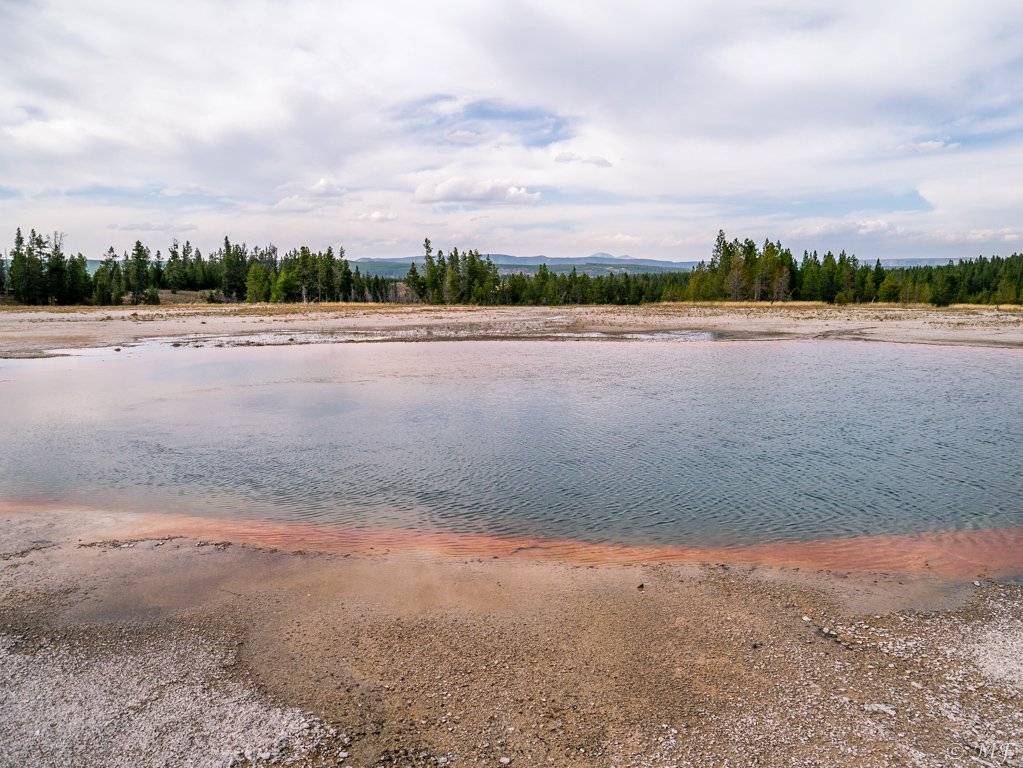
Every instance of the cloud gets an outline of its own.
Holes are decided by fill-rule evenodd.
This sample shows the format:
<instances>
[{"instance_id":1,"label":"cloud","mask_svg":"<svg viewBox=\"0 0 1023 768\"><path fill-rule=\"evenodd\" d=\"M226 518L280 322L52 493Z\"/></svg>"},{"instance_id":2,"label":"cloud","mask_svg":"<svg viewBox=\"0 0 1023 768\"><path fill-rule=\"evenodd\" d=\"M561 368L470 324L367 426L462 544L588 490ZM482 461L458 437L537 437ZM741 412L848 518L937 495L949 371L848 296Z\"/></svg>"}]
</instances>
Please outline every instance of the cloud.
<instances>
[{"instance_id":1,"label":"cloud","mask_svg":"<svg viewBox=\"0 0 1023 768\"><path fill-rule=\"evenodd\" d=\"M524 187L519 188L511 185L508 181L499 179L489 179L485 181L475 180L462 176L450 178L442 182L424 182L418 186L415 192L415 201L423 203L448 203L459 202L466 203L489 204L529 205L538 201L541 196L540 192L529 193Z\"/></svg>"},{"instance_id":2,"label":"cloud","mask_svg":"<svg viewBox=\"0 0 1023 768\"><path fill-rule=\"evenodd\" d=\"M275 191L281 193L291 191L295 193L283 198L271 207L274 212L300 213L313 211L331 203L336 203L361 200L361 196L351 194L338 183L322 178L314 184L308 186L295 182L291 182L277 187Z\"/></svg>"},{"instance_id":3,"label":"cloud","mask_svg":"<svg viewBox=\"0 0 1023 768\"><path fill-rule=\"evenodd\" d=\"M789 230L789 235L801 240L826 239L836 237L871 237L884 236L890 238L906 236L910 232L888 220L877 219L875 220L852 220L827 222L812 226L795 227Z\"/></svg>"},{"instance_id":4,"label":"cloud","mask_svg":"<svg viewBox=\"0 0 1023 768\"><path fill-rule=\"evenodd\" d=\"M603 157L593 156L585 159L581 156L571 152L566 151L559 154L555 157L555 161L559 163L572 163L576 162L592 164L598 167L612 167L611 163Z\"/></svg>"},{"instance_id":5,"label":"cloud","mask_svg":"<svg viewBox=\"0 0 1023 768\"><path fill-rule=\"evenodd\" d=\"M1019 232L1011 229L974 229L966 231L955 231L939 230L932 235L934 240L949 243L960 244L1011 243L1019 239Z\"/></svg>"},{"instance_id":6,"label":"cloud","mask_svg":"<svg viewBox=\"0 0 1023 768\"><path fill-rule=\"evenodd\" d=\"M309 212L320 206L317 202L312 201L300 195L293 195L282 199L272 206L273 212L284 212L289 213L300 212Z\"/></svg>"},{"instance_id":7,"label":"cloud","mask_svg":"<svg viewBox=\"0 0 1023 768\"><path fill-rule=\"evenodd\" d=\"M162 195L170 197L176 197L188 195L193 196L212 196L215 194L213 190L201 184L193 183L191 184L178 184L165 186L161 191Z\"/></svg>"},{"instance_id":8,"label":"cloud","mask_svg":"<svg viewBox=\"0 0 1023 768\"><path fill-rule=\"evenodd\" d=\"M448 141L453 143L470 144L476 144L487 140L492 137L488 134L484 134L466 130L458 130L445 134L444 138Z\"/></svg>"},{"instance_id":9,"label":"cloud","mask_svg":"<svg viewBox=\"0 0 1023 768\"><path fill-rule=\"evenodd\" d=\"M572 138L574 119L549 109L497 99L467 100L449 94L416 100L404 105L397 118L410 134L428 142L442 141L455 143L470 144L493 141L500 146L542 147Z\"/></svg>"},{"instance_id":10,"label":"cloud","mask_svg":"<svg viewBox=\"0 0 1023 768\"><path fill-rule=\"evenodd\" d=\"M148 223L108 224L106 229L128 232L158 232L162 233L194 231L198 229L197 225L190 223L182 223L180 224L168 222L158 223Z\"/></svg>"},{"instance_id":11,"label":"cloud","mask_svg":"<svg viewBox=\"0 0 1023 768\"><path fill-rule=\"evenodd\" d=\"M329 181L325 178L321 178L319 181L309 187L305 192L306 195L316 197L337 199L348 197L348 193L345 188L334 182Z\"/></svg>"},{"instance_id":12,"label":"cloud","mask_svg":"<svg viewBox=\"0 0 1023 768\"><path fill-rule=\"evenodd\" d=\"M337 199L356 199L358 196L351 195L346 188L338 183L321 177L317 182L311 184L300 182L290 182L276 186L275 191L280 194L289 192L293 195L307 199L314 198Z\"/></svg>"},{"instance_id":13,"label":"cloud","mask_svg":"<svg viewBox=\"0 0 1023 768\"><path fill-rule=\"evenodd\" d=\"M392 212L384 212L377 210L370 213L359 213L350 218L355 221L382 222L392 221L398 218L398 215Z\"/></svg>"},{"instance_id":14,"label":"cloud","mask_svg":"<svg viewBox=\"0 0 1023 768\"><path fill-rule=\"evenodd\" d=\"M234 239L294 245L338 244L340 225L354 256L401 256L427 235L441 247L468 243L493 252L586 255L597 241L622 232L633 255L678 260L707 257L719 227L736 236L794 238L793 248L846 249L862 256L974 255L979 242L1004 251L1023 227L1023 90L1023 28L1012 3L941 4L921 13L902 4L744 0L654 4L633 15L621 3L597 3L581 16L569 0L529 0L513 5L397 0L390 4L251 1L240 16L223 0L125 4L111 1L36 0L6 5L0 32L0 184L0 228L0 235L22 225L65 230L81 251L104 251L118 232L160 231L105 229L191 221L195 243L216 246L227 231Z\"/></svg>"},{"instance_id":15,"label":"cloud","mask_svg":"<svg viewBox=\"0 0 1023 768\"><path fill-rule=\"evenodd\" d=\"M949 143L948 137L942 140L933 140L918 142L910 142L887 147L889 150L898 153L914 152L925 153L929 153L941 151L950 151L955 149L960 146L960 143Z\"/></svg>"}]
</instances>

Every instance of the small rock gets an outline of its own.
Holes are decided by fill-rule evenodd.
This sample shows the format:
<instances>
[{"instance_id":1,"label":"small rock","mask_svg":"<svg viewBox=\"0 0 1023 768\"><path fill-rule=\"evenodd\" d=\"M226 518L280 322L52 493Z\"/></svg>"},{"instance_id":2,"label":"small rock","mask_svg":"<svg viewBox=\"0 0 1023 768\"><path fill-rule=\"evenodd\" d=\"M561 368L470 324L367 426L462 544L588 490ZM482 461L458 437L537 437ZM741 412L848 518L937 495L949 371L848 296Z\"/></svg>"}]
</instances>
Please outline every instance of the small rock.
<instances>
[{"instance_id":1,"label":"small rock","mask_svg":"<svg viewBox=\"0 0 1023 768\"><path fill-rule=\"evenodd\" d=\"M888 705L877 703L872 704L868 704L864 706L864 711L871 713L883 713L894 717L896 714L896 710Z\"/></svg>"},{"instance_id":2,"label":"small rock","mask_svg":"<svg viewBox=\"0 0 1023 768\"><path fill-rule=\"evenodd\" d=\"M805 616L802 616L802 620L805 622L810 622L811 620L811 618L807 616L803 615Z\"/></svg>"},{"instance_id":3,"label":"small rock","mask_svg":"<svg viewBox=\"0 0 1023 768\"><path fill-rule=\"evenodd\" d=\"M981 585L982 584L978 581L974 581L973 584L976 587L980 587Z\"/></svg>"},{"instance_id":4,"label":"small rock","mask_svg":"<svg viewBox=\"0 0 1023 768\"><path fill-rule=\"evenodd\" d=\"M498 760L502 765L506 765L510 764L511 760L511 758L506 757L502 757Z\"/></svg>"}]
</instances>

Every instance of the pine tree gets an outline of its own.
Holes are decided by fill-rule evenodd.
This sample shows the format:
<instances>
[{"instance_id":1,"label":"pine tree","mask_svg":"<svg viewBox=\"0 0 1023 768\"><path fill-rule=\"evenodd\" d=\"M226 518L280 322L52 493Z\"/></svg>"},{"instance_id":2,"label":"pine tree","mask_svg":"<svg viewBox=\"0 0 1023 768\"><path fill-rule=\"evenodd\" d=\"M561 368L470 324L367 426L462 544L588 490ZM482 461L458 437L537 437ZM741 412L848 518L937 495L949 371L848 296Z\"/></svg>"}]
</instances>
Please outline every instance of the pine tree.
<instances>
[{"instance_id":1,"label":"pine tree","mask_svg":"<svg viewBox=\"0 0 1023 768\"><path fill-rule=\"evenodd\" d=\"M186 282L186 277L185 268L182 261L180 253L180 248L178 240L174 239L169 249L169 255L167 265L165 271L165 276L168 287L172 293L176 293L184 287Z\"/></svg>"},{"instance_id":2,"label":"pine tree","mask_svg":"<svg viewBox=\"0 0 1023 768\"><path fill-rule=\"evenodd\" d=\"M222 273L222 289L225 295L240 300L244 299L247 274L247 249L244 244L240 246L231 244L229 238L225 236L223 250L220 261Z\"/></svg>"},{"instance_id":3,"label":"pine tree","mask_svg":"<svg viewBox=\"0 0 1023 768\"><path fill-rule=\"evenodd\" d=\"M10 271L11 291L17 301L26 304L41 304L45 299L46 289L42 257L45 253L45 240L32 229L26 243L19 227L15 237L15 246L11 253L11 267Z\"/></svg>"},{"instance_id":4,"label":"pine tree","mask_svg":"<svg viewBox=\"0 0 1023 768\"><path fill-rule=\"evenodd\" d=\"M354 278L348 262L342 254L339 281L339 291L341 300L347 302L353 300L352 296L354 284Z\"/></svg>"},{"instance_id":5,"label":"pine tree","mask_svg":"<svg viewBox=\"0 0 1023 768\"><path fill-rule=\"evenodd\" d=\"M271 289L269 278L266 268L261 262L256 261L252 263L247 276L246 283L246 301L251 302L265 302L269 300Z\"/></svg>"},{"instance_id":6,"label":"pine tree","mask_svg":"<svg viewBox=\"0 0 1023 768\"><path fill-rule=\"evenodd\" d=\"M150 251L138 239L132 252L129 268L132 303L138 305L143 301L148 288Z\"/></svg>"}]
</instances>

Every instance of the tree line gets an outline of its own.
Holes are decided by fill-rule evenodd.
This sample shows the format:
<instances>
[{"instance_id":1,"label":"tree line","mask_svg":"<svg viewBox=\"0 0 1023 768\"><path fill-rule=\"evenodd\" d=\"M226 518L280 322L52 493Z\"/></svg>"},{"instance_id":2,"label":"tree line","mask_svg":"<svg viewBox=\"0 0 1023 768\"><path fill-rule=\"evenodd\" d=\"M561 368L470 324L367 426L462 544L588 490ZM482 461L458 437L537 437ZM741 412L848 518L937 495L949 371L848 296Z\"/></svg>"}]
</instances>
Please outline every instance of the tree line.
<instances>
[{"instance_id":1,"label":"tree line","mask_svg":"<svg viewBox=\"0 0 1023 768\"><path fill-rule=\"evenodd\" d=\"M435 304L546 305L579 304L636 304L660 301L683 290L690 277L689 272L670 272L630 274L624 272L594 276L579 274L574 267L569 273L553 273L542 263L535 274L516 273L502 276L493 261L475 249L461 253L455 247L446 254L440 249L434 254L430 239L424 241L423 270L414 261L404 281L405 287L418 301Z\"/></svg>"},{"instance_id":2,"label":"tree line","mask_svg":"<svg viewBox=\"0 0 1023 768\"><path fill-rule=\"evenodd\" d=\"M463 304L559 305L564 304L634 304L665 301L809 301L839 304L881 302L891 303L972 304L1015 304L1023 295L1023 256L980 258L939 266L884 268L878 259L873 267L842 251L838 256L805 251L799 262L780 242L765 241L759 248L751 239L729 241L722 230L718 235L709 261L701 261L692 271L590 276L576 272L553 274L542 264L535 275L516 274L499 276L496 264L476 251L459 253L457 248L434 255L430 240L424 242L423 272L413 263L404 282L417 299L426 303Z\"/></svg>"},{"instance_id":3,"label":"tree line","mask_svg":"<svg viewBox=\"0 0 1023 768\"><path fill-rule=\"evenodd\" d=\"M43 236L32 230L26 239L18 228L13 249L0 262L0 290L22 304L89 304L94 305L159 304L159 290L205 292L209 300L264 302L336 301L375 302L398 301L399 289L397 280L361 274L357 264L353 271L341 247L336 255L331 246L322 252L313 252L307 247L292 250L280 257L275 246L249 248L244 244L232 244L226 236L221 247L204 258L200 250L187 241L182 245L175 239L168 250L166 261L158 249L155 254L138 240L131 251L119 257L111 246L92 276L82 253L69 257L64 252L62 235Z\"/></svg>"},{"instance_id":4,"label":"tree line","mask_svg":"<svg viewBox=\"0 0 1023 768\"><path fill-rule=\"evenodd\" d=\"M225 238L221 247L205 256L188 242L173 241L165 259L159 249L154 254L140 241L119 257L111 247L91 276L84 255L66 255L63 235L44 236L32 230L26 239L18 228L13 248L0 262L0 291L25 304L82 304L105 305L160 303L159 290L205 292L209 300L264 302L386 302L413 301L432 304L517 305L634 304L668 301L818 301L837 304L857 303L1012 304L1023 298L1023 255L984 257L945 265L892 268L862 263L853 255L804 251L800 261L779 242L729 239L720 231L709 259L689 271L667 271L632 274L625 272L594 276L576 272L553 272L542 264L535 274L500 274L496 264L477 250L435 251L427 238L420 265L414 262L404 280L365 275L349 264L343 248L314 252L304 246L280 256L275 245L250 248Z\"/></svg>"},{"instance_id":5,"label":"tree line","mask_svg":"<svg viewBox=\"0 0 1023 768\"><path fill-rule=\"evenodd\" d=\"M805 251L798 264L790 250L768 240L760 248L750 239L728 241L722 230L718 235L709 262L701 262L692 272L685 290L672 298L694 301L788 300L819 301L838 304L879 302L894 303L929 303L944 307L952 303L975 304L1013 304L1023 295L1023 254L961 261L945 265L884 268L878 259L872 266L843 251L836 257L830 250L821 259L816 252Z\"/></svg>"}]
</instances>

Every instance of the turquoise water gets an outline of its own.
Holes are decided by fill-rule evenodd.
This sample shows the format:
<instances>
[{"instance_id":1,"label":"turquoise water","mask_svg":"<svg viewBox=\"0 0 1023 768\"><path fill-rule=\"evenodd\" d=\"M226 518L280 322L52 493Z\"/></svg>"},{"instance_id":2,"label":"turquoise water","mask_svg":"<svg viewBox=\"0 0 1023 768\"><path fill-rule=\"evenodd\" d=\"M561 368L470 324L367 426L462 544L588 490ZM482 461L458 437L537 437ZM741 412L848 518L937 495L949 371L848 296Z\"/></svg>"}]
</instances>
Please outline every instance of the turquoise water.
<instances>
[{"instance_id":1,"label":"turquoise water","mask_svg":"<svg viewBox=\"0 0 1023 768\"><path fill-rule=\"evenodd\" d=\"M1023 524L1023 351L841 342L466 341L426 343L330 344L221 349L156 346L48 359L0 361L0 501L122 510L146 510L388 528L419 528L625 543L740 544Z\"/></svg>"}]
</instances>

